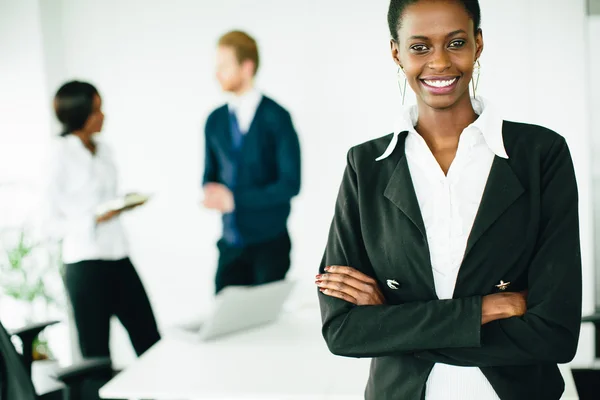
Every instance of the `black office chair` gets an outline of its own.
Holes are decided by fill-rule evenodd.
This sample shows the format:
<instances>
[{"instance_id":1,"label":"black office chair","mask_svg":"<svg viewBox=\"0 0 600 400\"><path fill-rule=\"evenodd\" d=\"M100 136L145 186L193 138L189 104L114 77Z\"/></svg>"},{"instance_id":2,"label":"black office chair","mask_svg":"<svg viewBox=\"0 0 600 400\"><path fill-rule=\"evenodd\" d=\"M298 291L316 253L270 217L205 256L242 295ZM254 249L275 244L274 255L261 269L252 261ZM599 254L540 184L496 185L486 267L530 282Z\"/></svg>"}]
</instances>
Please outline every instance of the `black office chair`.
<instances>
[{"instance_id":1,"label":"black office chair","mask_svg":"<svg viewBox=\"0 0 600 400\"><path fill-rule=\"evenodd\" d=\"M22 356L17 352L11 340L11 337L0 322L0 400L43 400L53 398L61 398L65 400L86 400L90 398L85 391L86 385L89 381L106 382L112 375L111 361L107 358L87 360L81 364L60 370L56 373L56 378L64 383L65 387L59 393L54 392L39 396L36 392L31 379L31 359L27 346L30 346L35 336L31 337L34 332L39 333L45 326L39 324L18 332L22 337L28 340L29 345L24 342L24 355Z\"/></svg>"},{"instance_id":2,"label":"black office chair","mask_svg":"<svg viewBox=\"0 0 600 400\"><path fill-rule=\"evenodd\" d=\"M49 326L59 323L61 321L50 321L46 322L32 324L22 328L8 331L9 336L16 336L20 338L23 350L21 356L27 372L30 377L32 373L32 367L34 359L33 356L33 343L41 332Z\"/></svg>"}]
</instances>

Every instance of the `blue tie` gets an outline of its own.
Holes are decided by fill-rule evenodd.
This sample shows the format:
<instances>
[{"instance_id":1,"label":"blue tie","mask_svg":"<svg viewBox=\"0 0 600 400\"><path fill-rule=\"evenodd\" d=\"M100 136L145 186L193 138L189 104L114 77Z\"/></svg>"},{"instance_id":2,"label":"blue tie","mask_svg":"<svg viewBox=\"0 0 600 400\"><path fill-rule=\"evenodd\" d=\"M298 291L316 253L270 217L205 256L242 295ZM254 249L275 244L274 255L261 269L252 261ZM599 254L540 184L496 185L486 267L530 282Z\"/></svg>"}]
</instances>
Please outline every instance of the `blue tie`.
<instances>
[{"instance_id":1,"label":"blue tie","mask_svg":"<svg viewBox=\"0 0 600 400\"><path fill-rule=\"evenodd\" d=\"M236 116L235 111L230 111L229 114L230 125L232 137L232 145L235 152L239 151L241 147L243 139L243 135L239 127L238 120Z\"/></svg>"}]
</instances>

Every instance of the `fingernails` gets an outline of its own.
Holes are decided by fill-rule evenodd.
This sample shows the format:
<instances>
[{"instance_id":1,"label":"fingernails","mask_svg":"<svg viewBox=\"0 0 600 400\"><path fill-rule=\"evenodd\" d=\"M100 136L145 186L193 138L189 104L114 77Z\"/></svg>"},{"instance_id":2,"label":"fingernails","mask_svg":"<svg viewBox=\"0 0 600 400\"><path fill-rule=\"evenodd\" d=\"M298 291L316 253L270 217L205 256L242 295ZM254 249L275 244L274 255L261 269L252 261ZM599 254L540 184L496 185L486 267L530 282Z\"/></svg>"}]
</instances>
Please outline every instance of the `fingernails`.
<instances>
[{"instance_id":1,"label":"fingernails","mask_svg":"<svg viewBox=\"0 0 600 400\"><path fill-rule=\"evenodd\" d=\"M315 283L316 285L320 286L322 283L322 281L320 280L316 280Z\"/></svg>"},{"instance_id":2,"label":"fingernails","mask_svg":"<svg viewBox=\"0 0 600 400\"><path fill-rule=\"evenodd\" d=\"M332 268L330 266L326 266L324 269L325 271L330 272Z\"/></svg>"},{"instance_id":3,"label":"fingernails","mask_svg":"<svg viewBox=\"0 0 600 400\"><path fill-rule=\"evenodd\" d=\"M317 275L316 274L316 279L319 280L323 277L322 276L321 274Z\"/></svg>"},{"instance_id":4,"label":"fingernails","mask_svg":"<svg viewBox=\"0 0 600 400\"><path fill-rule=\"evenodd\" d=\"M319 287L319 291L323 293L325 293L326 289L320 288Z\"/></svg>"}]
</instances>

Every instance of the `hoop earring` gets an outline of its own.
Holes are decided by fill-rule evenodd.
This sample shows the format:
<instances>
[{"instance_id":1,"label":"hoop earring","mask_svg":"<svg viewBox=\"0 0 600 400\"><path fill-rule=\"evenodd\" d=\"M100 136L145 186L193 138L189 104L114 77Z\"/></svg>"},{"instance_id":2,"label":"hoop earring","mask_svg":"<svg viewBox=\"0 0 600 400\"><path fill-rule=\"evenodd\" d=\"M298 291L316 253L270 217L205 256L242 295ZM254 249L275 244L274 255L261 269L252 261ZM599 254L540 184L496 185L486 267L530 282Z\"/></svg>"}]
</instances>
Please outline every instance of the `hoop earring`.
<instances>
[{"instance_id":1,"label":"hoop earring","mask_svg":"<svg viewBox=\"0 0 600 400\"><path fill-rule=\"evenodd\" d=\"M474 65L473 73L471 82L473 91L473 97L476 97L477 90L478 88L480 75L481 65L479 61L479 59L477 59Z\"/></svg>"},{"instance_id":2,"label":"hoop earring","mask_svg":"<svg viewBox=\"0 0 600 400\"><path fill-rule=\"evenodd\" d=\"M399 88L402 101L402 105L404 106L405 102L406 89L407 85L407 79L403 69L400 65L398 68L397 75L398 86Z\"/></svg>"}]
</instances>

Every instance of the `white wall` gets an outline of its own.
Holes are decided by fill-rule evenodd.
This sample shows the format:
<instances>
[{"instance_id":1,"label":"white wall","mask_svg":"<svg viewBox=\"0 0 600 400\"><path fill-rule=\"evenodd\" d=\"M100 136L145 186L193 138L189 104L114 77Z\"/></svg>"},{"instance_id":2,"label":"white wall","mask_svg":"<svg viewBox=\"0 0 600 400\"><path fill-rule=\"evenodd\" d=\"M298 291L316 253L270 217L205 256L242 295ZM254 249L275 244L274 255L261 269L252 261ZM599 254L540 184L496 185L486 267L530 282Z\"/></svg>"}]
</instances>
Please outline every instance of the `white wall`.
<instances>
[{"instance_id":1,"label":"white wall","mask_svg":"<svg viewBox=\"0 0 600 400\"><path fill-rule=\"evenodd\" d=\"M43 36L41 24L41 11L37 0L0 0L0 235L0 251L4 252L5 246L10 245L5 240L10 237L5 230L9 231L25 223L32 223L39 205L39 186L44 152L50 136L50 113L45 70L46 64L43 55ZM0 292L0 318L5 326L12 328L21 327L32 310L27 308ZM67 335L68 329L67 325L58 325L45 332L54 345L53 354L63 360L68 360L70 356L68 344L64 339ZM55 275L47 278L46 283L52 285L50 289L53 293L60 292L62 284L57 271ZM62 318L61 314L54 309L44 318ZM39 315L45 314L44 310L36 309Z\"/></svg>"},{"instance_id":2,"label":"white wall","mask_svg":"<svg viewBox=\"0 0 600 400\"><path fill-rule=\"evenodd\" d=\"M39 158L49 133L48 129L49 115L44 84L44 72L41 54L42 46L39 19L40 15L36 0L27 0L16 2L8 0L0 0L0 52L2 61L0 61L0 232L23 223L34 204L32 200L39 175ZM12 312L10 307L2 307L9 301L0 294L0 308L3 322L7 324L20 321L19 316Z\"/></svg>"},{"instance_id":3,"label":"white wall","mask_svg":"<svg viewBox=\"0 0 600 400\"><path fill-rule=\"evenodd\" d=\"M0 71L0 183L27 181L29 187L38 177L40 155L43 147L40 141L48 137L49 114L45 87L44 66L42 55L42 39L39 21L40 15L36 0L13 1L9 0L0 0L0 52L1 56ZM8 210L9 205L4 202L2 188L0 188L0 209L1 226L6 223L6 219L14 216Z\"/></svg>"},{"instance_id":4,"label":"white wall","mask_svg":"<svg viewBox=\"0 0 600 400\"><path fill-rule=\"evenodd\" d=\"M399 105L394 66L390 57L386 21L387 1L308 0L214 1L182 0L164 1L136 0L57 0L42 7L44 30L54 39L45 41L49 81L56 85L64 78L82 78L96 83L105 98L106 136L117 149L124 189L153 191L156 195L151 204L126 218L134 259L151 298L160 324L165 327L205 308L210 300L217 253L214 245L220 233L219 216L201 209L196 202L203 157L202 127L208 112L224 100L214 80L213 55L216 39L228 29L239 28L249 31L259 42L263 61L257 85L292 111L304 154L302 194L295 200L290 225L294 246L292 275L303 281L297 298L315 302L312 279L322 254L347 150L351 145L391 132L394 111ZM553 0L481 0L485 43L479 92L497 103L509 119L538 123L558 131L568 139L575 160L581 194L582 241L585 277L584 309L592 310L592 235L590 146L587 91L585 87L587 38L584 1ZM578 362L585 363L591 356L591 334L584 331Z\"/></svg>"}]
</instances>

